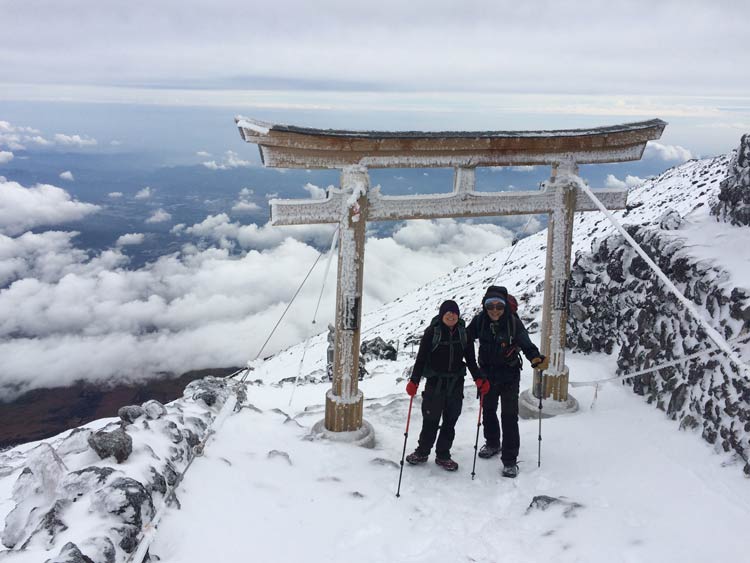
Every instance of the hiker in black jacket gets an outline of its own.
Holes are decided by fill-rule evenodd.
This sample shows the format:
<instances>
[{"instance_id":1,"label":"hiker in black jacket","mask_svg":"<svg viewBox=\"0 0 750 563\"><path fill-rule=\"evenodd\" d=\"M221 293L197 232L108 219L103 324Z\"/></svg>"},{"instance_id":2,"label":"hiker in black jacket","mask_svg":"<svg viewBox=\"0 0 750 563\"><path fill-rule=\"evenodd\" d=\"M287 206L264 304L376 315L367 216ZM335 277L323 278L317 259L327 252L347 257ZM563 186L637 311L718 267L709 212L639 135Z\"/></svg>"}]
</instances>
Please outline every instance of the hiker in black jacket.
<instances>
[{"instance_id":1,"label":"hiker in black jacket","mask_svg":"<svg viewBox=\"0 0 750 563\"><path fill-rule=\"evenodd\" d=\"M520 352L524 354L535 369L547 370L548 362L535 345L531 342L526 329L511 305L516 303L503 286L489 286L483 299L483 310L473 318L467 329L468 337L471 341L479 339L479 360L480 376L474 379L482 398L485 443L477 455L485 460L500 453L503 464L503 476L516 477L518 473L517 459L520 443L518 422L521 361ZM501 409L500 425L497 418L498 401ZM502 447L501 442L501 425L502 429Z\"/></svg>"},{"instance_id":2,"label":"hiker in black jacket","mask_svg":"<svg viewBox=\"0 0 750 563\"><path fill-rule=\"evenodd\" d=\"M438 314L424 332L409 382L406 387L407 393L412 397L416 394L421 377L425 377L426 381L421 407L423 422L416 450L405 458L407 462L414 465L426 462L437 436L435 463L449 471L456 471L459 465L449 456L455 433L455 425L462 410L464 379L467 367L475 379L479 374L473 341L468 338L464 321L460 317L459 307L453 300L447 300L441 304Z\"/></svg>"}]
</instances>

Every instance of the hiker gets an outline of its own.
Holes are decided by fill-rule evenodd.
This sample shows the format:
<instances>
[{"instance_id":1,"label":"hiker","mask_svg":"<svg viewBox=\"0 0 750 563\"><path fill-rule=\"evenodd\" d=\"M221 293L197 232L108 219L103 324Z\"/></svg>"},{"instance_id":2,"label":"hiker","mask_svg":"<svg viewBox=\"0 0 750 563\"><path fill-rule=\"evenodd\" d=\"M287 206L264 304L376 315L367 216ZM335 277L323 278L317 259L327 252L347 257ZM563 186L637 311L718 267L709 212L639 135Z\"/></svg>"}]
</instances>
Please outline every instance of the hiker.
<instances>
[{"instance_id":1,"label":"hiker","mask_svg":"<svg viewBox=\"0 0 750 563\"><path fill-rule=\"evenodd\" d=\"M437 436L435 463L447 471L456 471L459 465L451 458L450 451L455 435L455 426L462 409L464 381L467 367L475 379L479 374L473 341L468 338L465 323L460 317L460 310L455 301L447 300L441 304L438 315L434 318L423 334L411 376L406 387L407 393L412 397L416 394L421 377L426 378L421 407L423 422L416 450L405 458L408 463L414 465L426 462Z\"/></svg>"},{"instance_id":2,"label":"hiker","mask_svg":"<svg viewBox=\"0 0 750 563\"><path fill-rule=\"evenodd\" d=\"M489 286L482 300L483 308L472 320L467 328L468 340L479 339L478 362L481 374L474 380L482 397L483 419L485 443L477 455L485 460L500 453L503 465L502 476L513 478L518 474L517 460L520 444L519 429L518 425L520 378L522 364L520 350L535 369L544 370L548 368L548 360L540 354L538 348L531 342L527 331L516 312L517 304L514 297L508 295L506 288L499 286ZM500 403L500 425L497 416L498 403Z\"/></svg>"}]
</instances>

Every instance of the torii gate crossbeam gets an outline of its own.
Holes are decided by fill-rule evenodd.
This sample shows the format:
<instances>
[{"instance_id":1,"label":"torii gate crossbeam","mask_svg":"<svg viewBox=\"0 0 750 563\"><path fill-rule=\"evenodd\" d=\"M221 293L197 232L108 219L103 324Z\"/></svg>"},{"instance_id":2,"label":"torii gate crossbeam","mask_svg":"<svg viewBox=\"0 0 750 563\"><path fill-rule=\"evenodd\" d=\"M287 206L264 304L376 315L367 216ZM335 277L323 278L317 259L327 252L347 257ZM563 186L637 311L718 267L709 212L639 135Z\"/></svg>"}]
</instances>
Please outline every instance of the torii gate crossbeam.
<instances>
[{"instance_id":1,"label":"torii gate crossbeam","mask_svg":"<svg viewBox=\"0 0 750 563\"><path fill-rule=\"evenodd\" d=\"M366 221L470 217L545 213L549 215L541 352L550 357L543 394L562 404L568 402L568 373L564 353L567 312L567 282L569 277L574 212L598 210L587 198L578 198L577 163L639 160L648 140L659 139L666 124L660 120L582 130L507 132L365 132L322 130L273 125L244 118L236 118L243 140L258 144L266 167L342 168L341 189L330 189L325 200L271 200L272 225L340 223L333 388L326 394L326 414L320 429L331 433L360 432L364 429L362 416L363 396L357 384ZM418 196L385 196L369 188L368 167L455 167L453 193ZM475 166L532 164L552 164L554 174L541 191L479 193L475 191ZM597 190L600 200L610 209L626 208L627 189ZM533 393L540 375L536 372Z\"/></svg>"}]
</instances>

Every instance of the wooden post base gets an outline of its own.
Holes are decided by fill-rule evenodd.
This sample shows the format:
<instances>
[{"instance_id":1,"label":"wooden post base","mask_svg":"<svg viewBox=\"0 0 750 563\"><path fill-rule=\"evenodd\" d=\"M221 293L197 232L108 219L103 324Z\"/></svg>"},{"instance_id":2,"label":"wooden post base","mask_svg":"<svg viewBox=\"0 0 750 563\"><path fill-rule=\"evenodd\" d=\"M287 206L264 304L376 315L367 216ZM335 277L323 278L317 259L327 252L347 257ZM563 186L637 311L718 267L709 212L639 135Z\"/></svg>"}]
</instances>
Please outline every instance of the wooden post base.
<instances>
[{"instance_id":1,"label":"wooden post base","mask_svg":"<svg viewBox=\"0 0 750 563\"><path fill-rule=\"evenodd\" d=\"M361 391L357 391L355 397L349 400L344 400L340 397L333 394L332 389L326 393L325 414L325 429L331 432L351 432L359 430L362 425L363 419L363 395Z\"/></svg>"}]
</instances>

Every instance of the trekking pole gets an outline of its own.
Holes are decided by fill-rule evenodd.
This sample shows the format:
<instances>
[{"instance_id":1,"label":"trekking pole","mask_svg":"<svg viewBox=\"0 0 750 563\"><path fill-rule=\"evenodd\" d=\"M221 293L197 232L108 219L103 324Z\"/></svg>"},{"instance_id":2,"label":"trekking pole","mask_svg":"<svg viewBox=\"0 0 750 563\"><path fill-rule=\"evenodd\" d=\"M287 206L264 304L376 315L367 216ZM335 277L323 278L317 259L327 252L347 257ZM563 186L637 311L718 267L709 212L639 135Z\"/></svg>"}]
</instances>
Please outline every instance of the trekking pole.
<instances>
[{"instance_id":1,"label":"trekking pole","mask_svg":"<svg viewBox=\"0 0 750 563\"><path fill-rule=\"evenodd\" d=\"M539 371L538 391L539 399L539 407L538 405L539 413L539 424L538 447L538 467L540 467L541 461L541 447L542 437L541 432L543 403L542 402L542 378L543 372Z\"/></svg>"},{"instance_id":2,"label":"trekking pole","mask_svg":"<svg viewBox=\"0 0 750 563\"><path fill-rule=\"evenodd\" d=\"M397 491L396 496L398 499L400 496L400 489L402 477L406 447L408 437L408 433L411 413L414 396L411 396L409 406L406 425L406 429L404 435L405 438L403 447L402 456L400 464L400 471Z\"/></svg>"},{"instance_id":3,"label":"trekking pole","mask_svg":"<svg viewBox=\"0 0 750 563\"><path fill-rule=\"evenodd\" d=\"M479 410L477 428L475 443L474 448L475 451L471 476L472 480L474 480L477 455L479 433L481 424L481 420L483 405L483 396L480 391L479 396Z\"/></svg>"}]
</instances>

